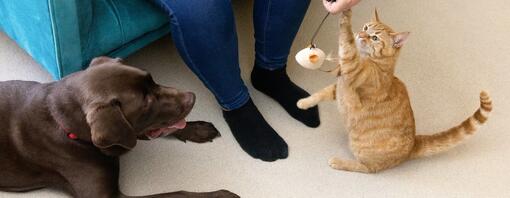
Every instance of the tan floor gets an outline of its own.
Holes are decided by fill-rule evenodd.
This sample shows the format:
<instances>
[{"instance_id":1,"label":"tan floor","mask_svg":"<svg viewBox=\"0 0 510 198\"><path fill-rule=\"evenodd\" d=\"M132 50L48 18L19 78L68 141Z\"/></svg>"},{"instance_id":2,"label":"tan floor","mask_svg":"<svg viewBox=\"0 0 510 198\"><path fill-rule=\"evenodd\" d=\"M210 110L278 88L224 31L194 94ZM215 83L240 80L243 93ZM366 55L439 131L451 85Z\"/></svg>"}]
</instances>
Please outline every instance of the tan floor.
<instances>
[{"instance_id":1,"label":"tan floor","mask_svg":"<svg viewBox=\"0 0 510 198\"><path fill-rule=\"evenodd\" d=\"M333 103L321 104L320 109L323 124L317 129L310 129L293 120L273 101L249 86L255 102L271 125L285 138L290 146L290 158L271 163L252 159L240 149L223 120L219 109L212 96L182 62L168 37L159 41L128 58L127 63L149 70L158 82L191 90L197 93L198 98L196 107L190 116L190 120L206 120L214 122L223 135L212 143L200 145L172 140L158 140L150 142L140 142L134 150L121 158L121 189L128 195L142 195L179 190L206 191L224 188L249 198L269 197L318 198L354 197L510 197L510 154L509 150L510 92L510 4L504 0L487 1L483 3L459 0L440 1L364 0L354 11L354 27L361 28L361 24L369 19L372 9L377 6L382 19L397 30L412 31L410 40L404 49L397 70L398 76L406 83L410 93L416 117L418 132L429 133L445 129L459 123L477 108L479 90L486 89L493 97L495 110L489 122L470 140L450 152L427 159L416 160L376 175L368 175L336 171L328 168L327 159L333 156L351 158L347 145L346 134L341 121L341 117ZM28 56L3 34L0 34L0 80L19 79L49 81L50 77ZM240 41L240 55L244 79L247 81L253 60L253 32L251 22L251 5L235 0ZM289 64L289 74L298 84L310 91L315 91L333 82L333 78L319 72L305 70L296 65L292 55ZM307 40L324 13L318 0L314 0L293 48L292 54L307 44ZM336 49L337 17L328 19L318 41L319 46L327 51ZM36 192L20 194L0 193L0 197L66 197L62 194L48 189Z\"/></svg>"}]
</instances>

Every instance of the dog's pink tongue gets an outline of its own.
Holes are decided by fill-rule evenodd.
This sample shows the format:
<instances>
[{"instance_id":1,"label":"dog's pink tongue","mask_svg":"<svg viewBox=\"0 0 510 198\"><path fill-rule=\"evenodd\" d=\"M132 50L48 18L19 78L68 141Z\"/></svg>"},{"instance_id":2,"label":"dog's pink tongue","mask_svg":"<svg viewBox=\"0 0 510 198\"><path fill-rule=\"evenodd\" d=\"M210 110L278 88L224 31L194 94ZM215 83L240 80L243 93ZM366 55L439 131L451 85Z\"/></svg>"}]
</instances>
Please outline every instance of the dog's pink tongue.
<instances>
[{"instance_id":1,"label":"dog's pink tongue","mask_svg":"<svg viewBox=\"0 0 510 198\"><path fill-rule=\"evenodd\" d=\"M161 135L162 131L161 129L154 129L156 130L152 130L148 132L146 132L146 134L147 136L153 139L157 138Z\"/></svg>"},{"instance_id":2,"label":"dog's pink tongue","mask_svg":"<svg viewBox=\"0 0 510 198\"><path fill-rule=\"evenodd\" d=\"M182 129L186 127L186 120L184 119L179 120L177 123L176 123L173 125L168 128L171 128Z\"/></svg>"}]
</instances>

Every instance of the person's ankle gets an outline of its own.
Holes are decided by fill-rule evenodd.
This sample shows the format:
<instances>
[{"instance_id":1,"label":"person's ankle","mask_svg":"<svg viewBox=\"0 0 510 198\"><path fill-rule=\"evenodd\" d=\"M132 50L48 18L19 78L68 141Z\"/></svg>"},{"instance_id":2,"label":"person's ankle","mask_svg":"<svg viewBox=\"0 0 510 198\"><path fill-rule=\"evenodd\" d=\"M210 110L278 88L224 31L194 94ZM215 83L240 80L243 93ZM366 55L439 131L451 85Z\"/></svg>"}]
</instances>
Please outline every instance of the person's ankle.
<instances>
[{"instance_id":1,"label":"person's ankle","mask_svg":"<svg viewBox=\"0 0 510 198\"><path fill-rule=\"evenodd\" d=\"M278 68L274 70L270 70L262 67L254 66L251 75L251 81L254 88L274 99L294 118L306 125L310 127L318 127L320 123L318 111L318 107L314 107L307 110L302 110L297 107L297 101L302 98L308 97L310 94L292 82L288 76L286 71L286 67Z\"/></svg>"}]
</instances>

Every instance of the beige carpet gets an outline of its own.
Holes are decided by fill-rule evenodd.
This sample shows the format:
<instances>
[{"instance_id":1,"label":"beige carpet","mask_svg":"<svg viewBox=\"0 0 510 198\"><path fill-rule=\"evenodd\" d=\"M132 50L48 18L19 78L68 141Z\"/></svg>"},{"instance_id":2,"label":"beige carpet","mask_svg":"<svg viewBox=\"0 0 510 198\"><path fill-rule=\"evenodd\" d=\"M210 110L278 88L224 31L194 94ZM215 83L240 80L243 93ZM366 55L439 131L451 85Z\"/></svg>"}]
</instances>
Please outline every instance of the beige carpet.
<instances>
[{"instance_id":1,"label":"beige carpet","mask_svg":"<svg viewBox=\"0 0 510 198\"><path fill-rule=\"evenodd\" d=\"M181 61L169 37L160 40L128 58L127 63L149 70L158 82L194 91L198 97L197 104L189 118L193 120L206 120L214 122L224 136L211 143L201 145L162 139L150 142L140 142L134 150L121 158L121 190L128 195L142 195L179 190L204 191L227 189L249 198L284 197L300 198L375 197L510 197L510 154L509 150L510 92L510 4L504 0L486 1L482 3L459 0L440 1L364 0L354 11L354 27L361 28L362 23L368 20L374 7L379 7L381 19L399 30L412 31L410 40L404 49L397 70L397 75L406 83L410 93L416 117L418 132L430 133L454 126L471 114L478 106L478 93L485 88L493 97L495 110L487 125L481 128L478 134L450 152L429 158L412 161L393 169L374 175L368 175L331 170L326 161L333 156L351 159L341 118L333 103L320 105L322 124L318 129L307 128L291 118L273 101L250 87L251 94L265 117L290 145L290 158L272 163L268 163L253 159L243 152L234 140L213 97ZM10 40L4 34L0 34L0 80L21 79L45 82L51 80L48 74ZM240 54L244 79L248 80L253 60L253 32L251 22L251 4L234 1L240 38ZM333 82L334 78L316 71L308 71L297 66L292 56L289 60L289 74L298 84L310 91L315 91ZM293 54L307 44L307 40L321 18L325 14L318 0L314 0L293 48ZM318 41L319 46L327 51L336 49L337 17L328 19ZM0 197L66 197L53 189L21 194L0 193Z\"/></svg>"}]
</instances>

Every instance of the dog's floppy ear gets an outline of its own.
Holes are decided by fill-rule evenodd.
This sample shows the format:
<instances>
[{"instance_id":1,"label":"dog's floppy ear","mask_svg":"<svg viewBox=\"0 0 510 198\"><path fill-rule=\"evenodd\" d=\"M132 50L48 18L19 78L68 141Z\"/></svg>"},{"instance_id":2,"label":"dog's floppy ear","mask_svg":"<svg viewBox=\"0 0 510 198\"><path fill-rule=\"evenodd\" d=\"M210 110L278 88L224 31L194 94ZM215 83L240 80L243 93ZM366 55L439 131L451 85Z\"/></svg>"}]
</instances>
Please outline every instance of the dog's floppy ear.
<instances>
[{"instance_id":1,"label":"dog's floppy ear","mask_svg":"<svg viewBox=\"0 0 510 198\"><path fill-rule=\"evenodd\" d=\"M114 146L119 146L125 149L130 150L135 146L137 141L135 132L128 120L125 117L121 109L119 100L114 99L107 104L95 105L87 112L86 118L91 130L91 138L94 145L104 151L108 151L108 149Z\"/></svg>"},{"instance_id":2,"label":"dog's floppy ear","mask_svg":"<svg viewBox=\"0 0 510 198\"><path fill-rule=\"evenodd\" d=\"M89 67L92 67L104 64L105 63L111 62L115 63L115 62L119 63L123 61L122 60L121 58L112 58L105 56L100 56L95 58L90 62Z\"/></svg>"}]
</instances>

